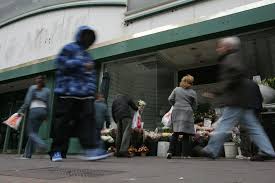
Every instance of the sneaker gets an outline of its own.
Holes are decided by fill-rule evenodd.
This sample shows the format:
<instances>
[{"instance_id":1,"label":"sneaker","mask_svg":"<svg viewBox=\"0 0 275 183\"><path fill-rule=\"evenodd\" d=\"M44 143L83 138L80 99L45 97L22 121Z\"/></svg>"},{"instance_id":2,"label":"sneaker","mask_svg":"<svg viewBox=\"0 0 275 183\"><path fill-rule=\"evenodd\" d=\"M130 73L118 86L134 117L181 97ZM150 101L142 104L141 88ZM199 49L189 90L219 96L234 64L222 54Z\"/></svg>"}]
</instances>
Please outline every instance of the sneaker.
<instances>
[{"instance_id":1,"label":"sneaker","mask_svg":"<svg viewBox=\"0 0 275 183\"><path fill-rule=\"evenodd\" d=\"M215 160L213 159L217 159L216 158L212 153L205 150L204 148L198 146L193 149L196 154L201 157L205 157Z\"/></svg>"},{"instance_id":2,"label":"sneaker","mask_svg":"<svg viewBox=\"0 0 275 183\"><path fill-rule=\"evenodd\" d=\"M108 153L104 150L100 149L90 149L86 150L86 151L85 155L80 157L80 159L89 161L93 161L107 158L108 157L113 155L113 153Z\"/></svg>"},{"instance_id":3,"label":"sneaker","mask_svg":"<svg viewBox=\"0 0 275 183\"><path fill-rule=\"evenodd\" d=\"M172 159L172 153L167 153L166 159L167 158L168 159Z\"/></svg>"},{"instance_id":4,"label":"sneaker","mask_svg":"<svg viewBox=\"0 0 275 183\"><path fill-rule=\"evenodd\" d=\"M54 162L58 162L62 161L62 157L60 152L54 152L51 160Z\"/></svg>"},{"instance_id":5,"label":"sneaker","mask_svg":"<svg viewBox=\"0 0 275 183\"><path fill-rule=\"evenodd\" d=\"M28 160L32 158L31 157L27 157L24 155L22 156L16 159L24 160Z\"/></svg>"}]
</instances>

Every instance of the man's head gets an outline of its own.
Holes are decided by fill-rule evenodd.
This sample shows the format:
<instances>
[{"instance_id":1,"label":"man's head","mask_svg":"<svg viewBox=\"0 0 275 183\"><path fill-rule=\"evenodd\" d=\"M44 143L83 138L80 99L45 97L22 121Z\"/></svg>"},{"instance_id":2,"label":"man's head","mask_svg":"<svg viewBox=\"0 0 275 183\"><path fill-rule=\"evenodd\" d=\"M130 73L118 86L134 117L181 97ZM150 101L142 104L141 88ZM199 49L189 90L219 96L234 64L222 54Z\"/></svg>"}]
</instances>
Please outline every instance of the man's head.
<instances>
[{"instance_id":1,"label":"man's head","mask_svg":"<svg viewBox=\"0 0 275 183\"><path fill-rule=\"evenodd\" d=\"M86 49L87 49L94 43L96 39L96 35L95 31L90 28L91 27L85 26L81 26L78 31L76 37L76 41L82 46Z\"/></svg>"},{"instance_id":2,"label":"man's head","mask_svg":"<svg viewBox=\"0 0 275 183\"><path fill-rule=\"evenodd\" d=\"M226 38L225 38L218 40L217 46L216 50L219 55L224 55L230 52L239 50L241 45L241 42L239 38L237 37L228 37Z\"/></svg>"},{"instance_id":3,"label":"man's head","mask_svg":"<svg viewBox=\"0 0 275 183\"><path fill-rule=\"evenodd\" d=\"M40 75L35 78L35 83L40 87L44 87L45 85L45 79L46 77L44 75Z\"/></svg>"}]
</instances>

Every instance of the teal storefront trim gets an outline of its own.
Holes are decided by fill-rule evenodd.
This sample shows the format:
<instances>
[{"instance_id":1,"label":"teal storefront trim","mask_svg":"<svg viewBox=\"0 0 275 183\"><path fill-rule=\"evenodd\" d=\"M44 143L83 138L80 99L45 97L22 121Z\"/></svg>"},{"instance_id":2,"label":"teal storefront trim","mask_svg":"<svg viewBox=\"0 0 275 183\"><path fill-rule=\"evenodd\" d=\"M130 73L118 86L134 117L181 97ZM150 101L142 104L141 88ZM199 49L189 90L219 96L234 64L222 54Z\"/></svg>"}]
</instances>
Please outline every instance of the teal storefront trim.
<instances>
[{"instance_id":1,"label":"teal storefront trim","mask_svg":"<svg viewBox=\"0 0 275 183\"><path fill-rule=\"evenodd\" d=\"M191 43L199 41L211 39L226 35L230 35L262 28L274 25L275 17L274 8L275 10L275 4L271 4L265 6L241 12L234 14L205 21L157 33L137 38L131 39L105 46L90 50L97 62L104 62L116 59L145 53ZM12 70L0 71L0 82L16 78L53 70L55 69L54 63L52 59L38 63L18 68Z\"/></svg>"}]
</instances>

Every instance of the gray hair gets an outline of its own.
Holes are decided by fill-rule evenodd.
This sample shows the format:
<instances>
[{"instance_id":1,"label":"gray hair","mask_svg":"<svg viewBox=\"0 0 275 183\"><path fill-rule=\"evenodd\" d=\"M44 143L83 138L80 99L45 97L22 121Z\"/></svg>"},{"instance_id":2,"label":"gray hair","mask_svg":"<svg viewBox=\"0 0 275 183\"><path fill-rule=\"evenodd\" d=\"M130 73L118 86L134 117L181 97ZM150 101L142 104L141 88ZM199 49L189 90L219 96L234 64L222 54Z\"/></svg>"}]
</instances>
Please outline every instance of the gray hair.
<instances>
[{"instance_id":1,"label":"gray hair","mask_svg":"<svg viewBox=\"0 0 275 183\"><path fill-rule=\"evenodd\" d=\"M233 36L232 37L228 37L220 39L219 41L222 45L223 44L230 46L231 49L234 50L239 50L241 45L241 41L239 37Z\"/></svg>"}]
</instances>

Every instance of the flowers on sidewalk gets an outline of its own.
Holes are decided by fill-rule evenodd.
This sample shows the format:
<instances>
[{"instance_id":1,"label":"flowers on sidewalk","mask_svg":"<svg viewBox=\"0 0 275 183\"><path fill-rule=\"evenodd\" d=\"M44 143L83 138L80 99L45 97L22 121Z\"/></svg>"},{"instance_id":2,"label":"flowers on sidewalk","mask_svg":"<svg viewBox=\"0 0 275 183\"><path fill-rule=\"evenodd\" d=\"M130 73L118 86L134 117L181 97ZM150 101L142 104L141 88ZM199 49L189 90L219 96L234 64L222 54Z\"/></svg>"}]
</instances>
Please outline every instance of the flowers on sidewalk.
<instances>
[{"instance_id":1,"label":"flowers on sidewalk","mask_svg":"<svg viewBox=\"0 0 275 183\"><path fill-rule=\"evenodd\" d=\"M138 150L139 153L148 153L149 151L149 149L144 145L142 145Z\"/></svg>"}]
</instances>

